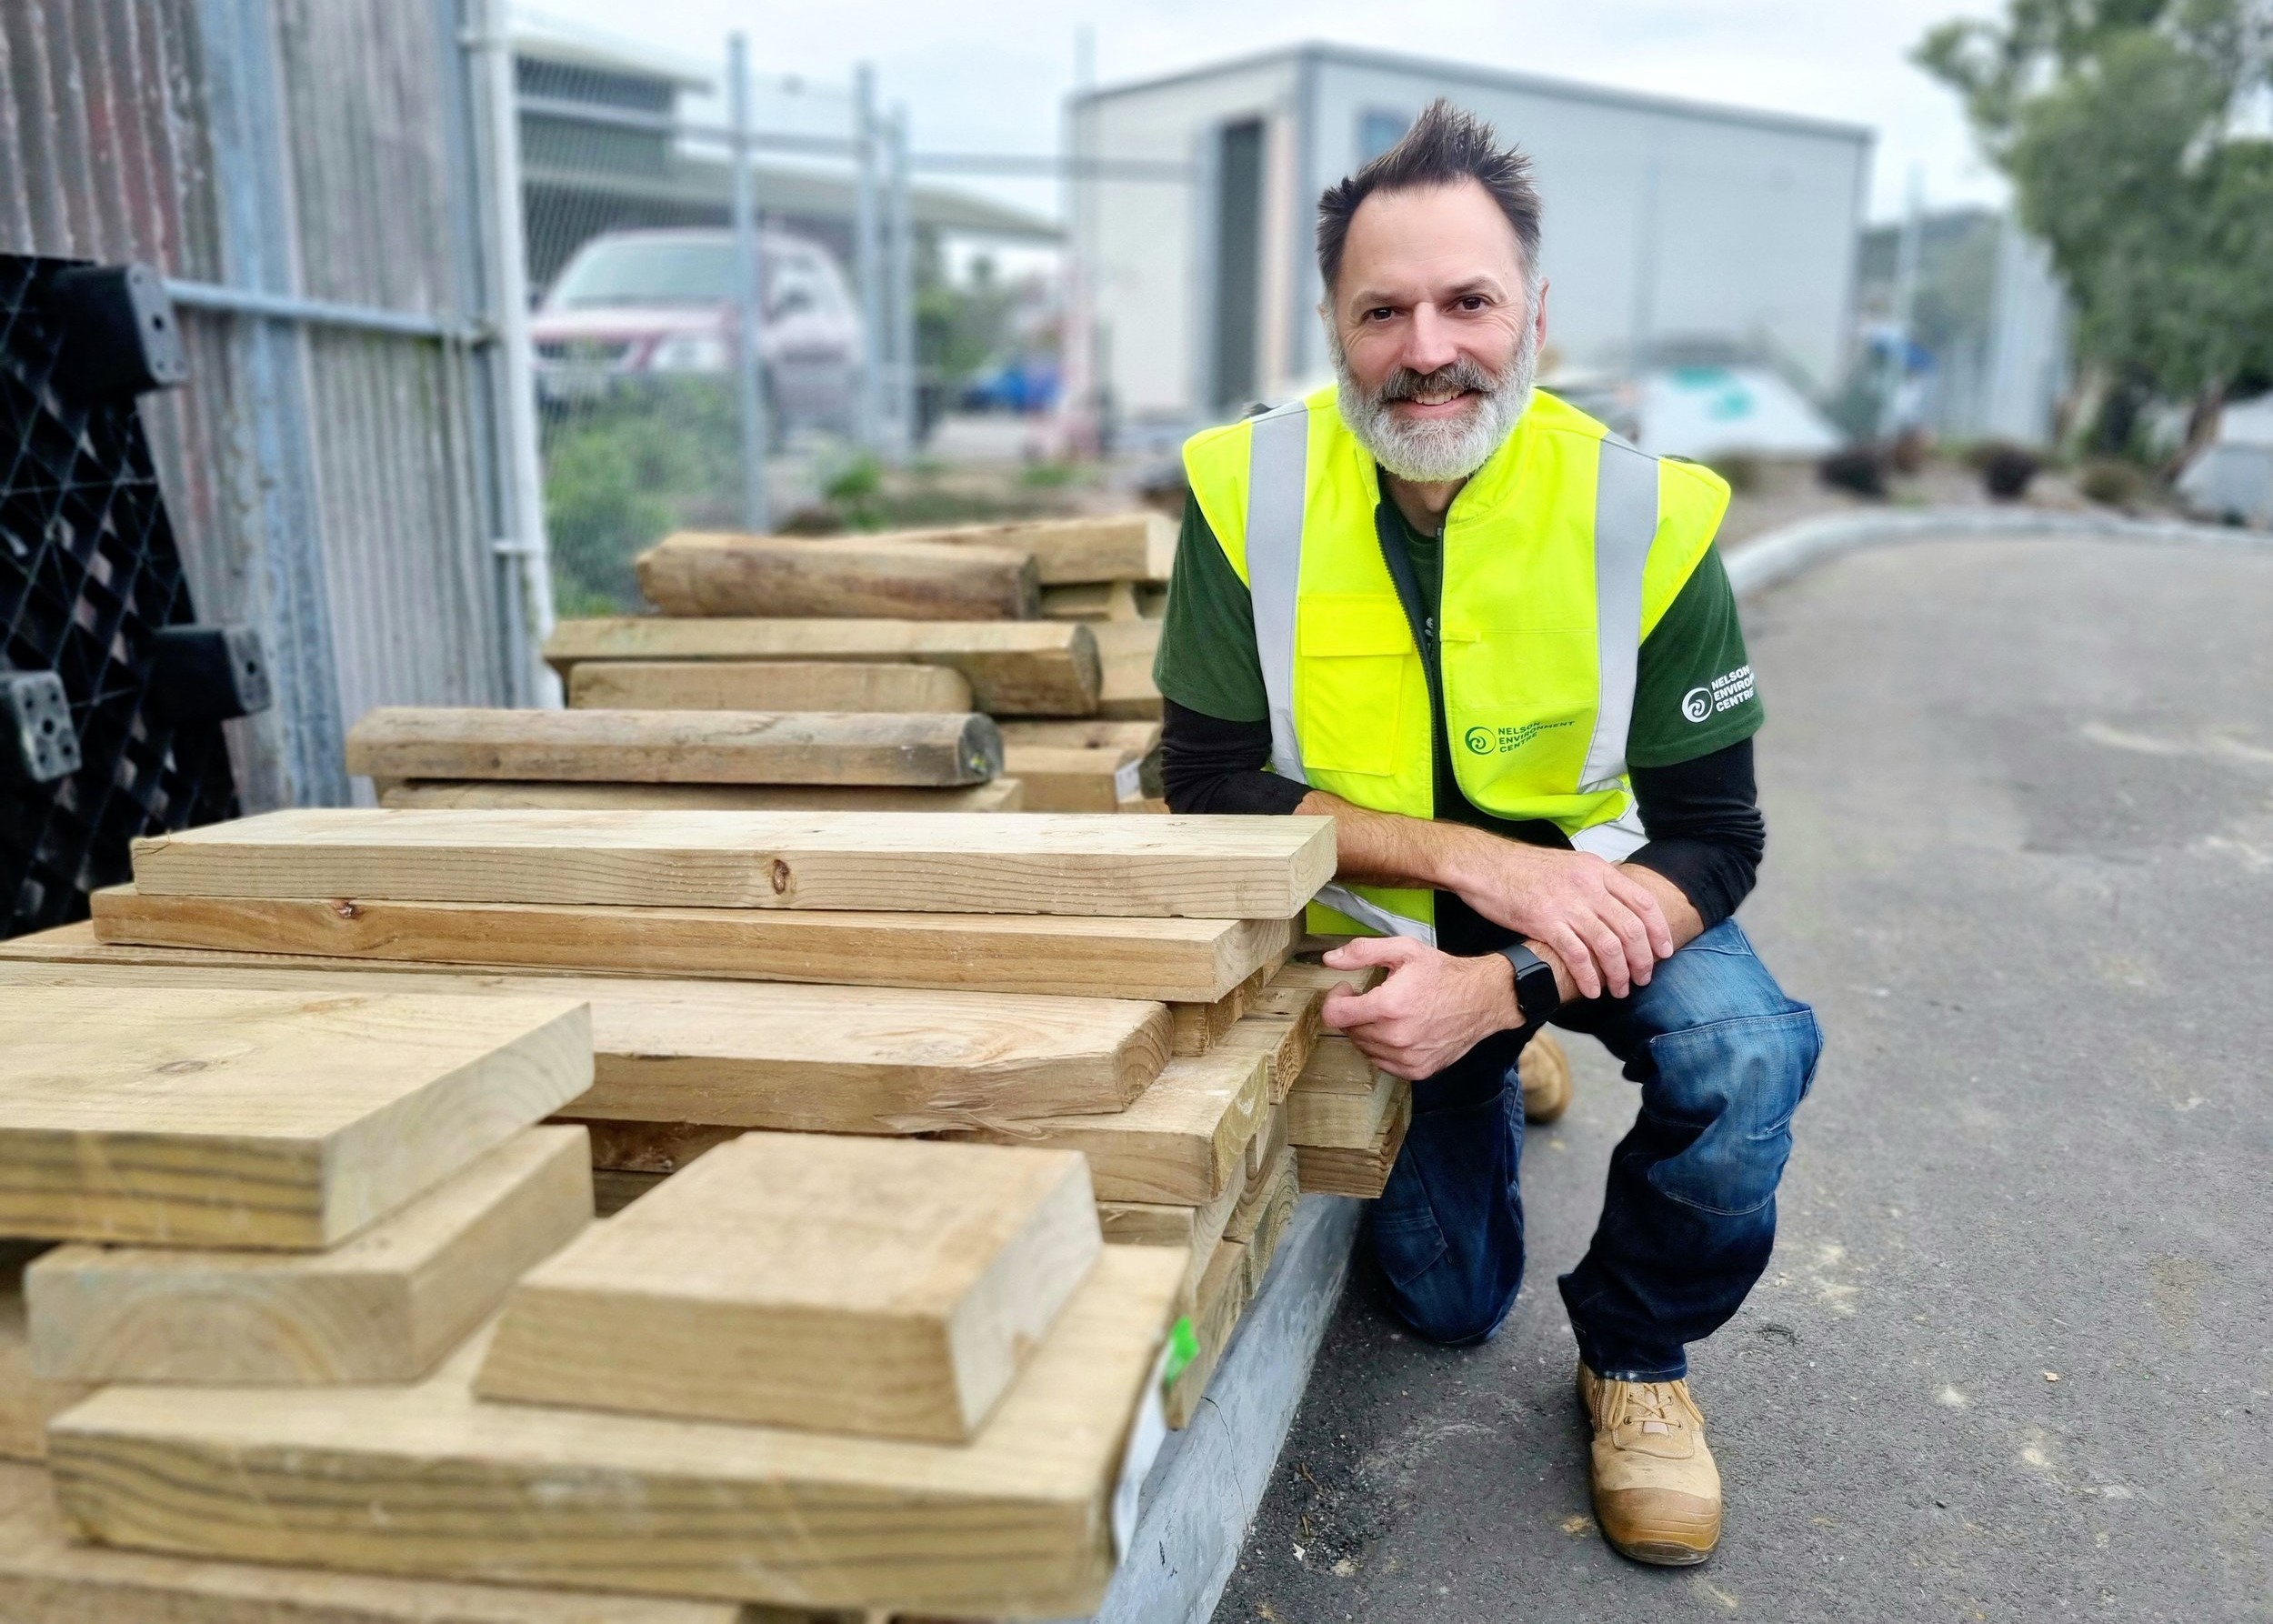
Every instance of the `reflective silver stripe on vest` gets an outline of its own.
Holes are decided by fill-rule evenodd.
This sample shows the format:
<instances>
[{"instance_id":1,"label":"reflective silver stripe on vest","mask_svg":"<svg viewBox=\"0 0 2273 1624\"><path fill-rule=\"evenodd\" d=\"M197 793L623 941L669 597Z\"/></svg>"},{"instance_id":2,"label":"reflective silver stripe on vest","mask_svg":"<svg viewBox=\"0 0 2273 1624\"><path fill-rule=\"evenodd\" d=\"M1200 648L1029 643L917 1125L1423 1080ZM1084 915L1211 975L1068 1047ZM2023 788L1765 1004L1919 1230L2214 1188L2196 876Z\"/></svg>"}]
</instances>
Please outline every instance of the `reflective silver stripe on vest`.
<instances>
[{"instance_id":1,"label":"reflective silver stripe on vest","mask_svg":"<svg viewBox=\"0 0 2273 1624\"><path fill-rule=\"evenodd\" d=\"M1658 509L1657 461L1616 436L1605 436L1598 453L1595 535L1598 678L1597 723L1578 786L1582 793L1618 788L1627 772L1626 749L1631 723L1640 647L1644 573L1657 526ZM1618 819L1584 829L1572 838L1575 846L1614 861L1623 860L1647 840L1630 803Z\"/></svg>"},{"instance_id":2,"label":"reflective silver stripe on vest","mask_svg":"<svg viewBox=\"0 0 2273 1624\"><path fill-rule=\"evenodd\" d=\"M1295 728L1292 693L1301 536L1307 493L1307 406L1299 399L1252 418L1246 555L1257 642L1271 729L1271 766L1281 776L1307 784Z\"/></svg>"}]
</instances>

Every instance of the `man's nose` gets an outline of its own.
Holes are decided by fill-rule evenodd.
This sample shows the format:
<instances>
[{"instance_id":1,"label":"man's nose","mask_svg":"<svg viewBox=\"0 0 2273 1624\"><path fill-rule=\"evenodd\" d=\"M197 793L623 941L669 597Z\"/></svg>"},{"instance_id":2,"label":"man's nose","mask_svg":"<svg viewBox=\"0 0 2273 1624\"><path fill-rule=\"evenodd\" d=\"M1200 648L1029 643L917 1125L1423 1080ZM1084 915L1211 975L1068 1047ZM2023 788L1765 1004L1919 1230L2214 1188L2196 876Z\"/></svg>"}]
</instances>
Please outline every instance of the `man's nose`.
<instances>
[{"instance_id":1,"label":"man's nose","mask_svg":"<svg viewBox=\"0 0 2273 1624\"><path fill-rule=\"evenodd\" d=\"M1451 325L1433 307L1425 304L1413 308L1400 364L1416 374L1427 375L1456 362L1459 354Z\"/></svg>"}]
</instances>

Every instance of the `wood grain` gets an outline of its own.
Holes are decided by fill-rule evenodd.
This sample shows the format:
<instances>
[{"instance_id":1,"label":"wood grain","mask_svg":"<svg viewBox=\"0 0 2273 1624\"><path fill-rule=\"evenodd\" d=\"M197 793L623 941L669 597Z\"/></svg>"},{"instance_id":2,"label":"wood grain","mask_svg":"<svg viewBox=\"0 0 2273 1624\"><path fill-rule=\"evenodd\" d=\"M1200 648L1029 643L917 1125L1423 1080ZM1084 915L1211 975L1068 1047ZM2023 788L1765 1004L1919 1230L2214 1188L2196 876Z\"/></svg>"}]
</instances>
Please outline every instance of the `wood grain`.
<instances>
[{"instance_id":1,"label":"wood grain","mask_svg":"<svg viewBox=\"0 0 2273 1624\"><path fill-rule=\"evenodd\" d=\"M954 787L987 782L1002 772L1002 744L992 719L975 713L761 712L709 710L437 708L397 707L369 710L348 732L346 759L349 773L390 781L419 779L809 786Z\"/></svg>"},{"instance_id":2,"label":"wood grain","mask_svg":"<svg viewBox=\"0 0 2273 1624\"><path fill-rule=\"evenodd\" d=\"M1108 1244L1139 1244L1177 1248L1188 1259L1184 1312L1192 1312L1203 1275L1237 1208L1247 1194L1247 1185L1228 1179L1223 1191L1211 1202L1197 1206L1146 1202L1098 1201L1097 1211L1101 1228Z\"/></svg>"},{"instance_id":3,"label":"wood grain","mask_svg":"<svg viewBox=\"0 0 2273 1624\"><path fill-rule=\"evenodd\" d=\"M376 785L378 803L385 807L703 811L849 811L1001 812L1026 810L1024 787L1016 777L997 777L989 782L963 787L599 783L418 780Z\"/></svg>"},{"instance_id":4,"label":"wood grain","mask_svg":"<svg viewBox=\"0 0 2273 1624\"><path fill-rule=\"evenodd\" d=\"M945 667L896 662L754 661L599 661L576 666L568 672L567 701L571 708L694 710L889 712L967 712L976 708L969 682L959 672Z\"/></svg>"},{"instance_id":5,"label":"wood grain","mask_svg":"<svg viewBox=\"0 0 2273 1624\"><path fill-rule=\"evenodd\" d=\"M1284 947L1291 930L1287 920L1129 919L1006 915L916 914L155 897L119 887L95 894L93 934L76 927L0 945L0 957L82 956L92 943L299 955L378 968L398 963L864 985L1208 1002L1227 997Z\"/></svg>"},{"instance_id":6,"label":"wood grain","mask_svg":"<svg viewBox=\"0 0 2273 1624\"><path fill-rule=\"evenodd\" d=\"M43 1251L45 1243L0 1240L0 1460L37 1461L45 1459L45 1428L51 1417L79 1401L94 1389L90 1385L39 1378L32 1372L27 1319L21 1281L27 1265Z\"/></svg>"},{"instance_id":7,"label":"wood grain","mask_svg":"<svg viewBox=\"0 0 2273 1624\"><path fill-rule=\"evenodd\" d=\"M1012 746L1081 749L1116 748L1146 757L1156 752L1161 739L1161 724L1157 721L1092 718L1050 719L1018 718L997 721L1006 751Z\"/></svg>"},{"instance_id":8,"label":"wood grain","mask_svg":"<svg viewBox=\"0 0 2273 1624\"><path fill-rule=\"evenodd\" d=\"M475 1400L469 1387L488 1342L481 1334L420 1385L323 1389L106 1388L51 1429L51 1464L64 1512L106 1544L206 1556L491 1580L971 1616L1083 1617L1094 1609L1115 1566L1106 1510L1126 1439L1184 1271L1173 1252L1108 1247L1015 1385L969 1445L955 1446Z\"/></svg>"},{"instance_id":9,"label":"wood grain","mask_svg":"<svg viewBox=\"0 0 2273 1624\"><path fill-rule=\"evenodd\" d=\"M1101 685L1096 714L1102 717L1158 719L1163 716L1162 698L1154 680L1154 666L1163 622L1150 619L1103 621L1090 626L1097 645L1101 665Z\"/></svg>"},{"instance_id":10,"label":"wood grain","mask_svg":"<svg viewBox=\"0 0 2273 1624\"><path fill-rule=\"evenodd\" d=\"M55 1508L47 1473L27 1465L0 1465L0 1616L13 1624L863 1624L863 1614L745 1610L735 1603L597 1594L332 1573L303 1569L196 1560L75 1544Z\"/></svg>"},{"instance_id":11,"label":"wood grain","mask_svg":"<svg viewBox=\"0 0 2273 1624\"><path fill-rule=\"evenodd\" d=\"M514 1287L475 1388L484 1397L952 1442L971 1439L1096 1261L1101 1243L1086 1165L1074 1153L966 1145L751 1133L719 1147L606 1224L594 1227Z\"/></svg>"},{"instance_id":12,"label":"wood grain","mask_svg":"<svg viewBox=\"0 0 2273 1624\"><path fill-rule=\"evenodd\" d=\"M1076 916L1290 918L1333 874L1334 821L1322 817L1148 817L1071 814L819 814L306 809L283 811L135 840L132 852L137 891L152 895L1072 915Z\"/></svg>"},{"instance_id":13,"label":"wood grain","mask_svg":"<svg viewBox=\"0 0 2273 1624\"><path fill-rule=\"evenodd\" d=\"M1296 1146L1302 1193L1344 1195L1367 1200L1379 1198L1401 1150L1411 1117L1410 1089L1401 1090L1374 1142L1366 1149L1357 1150Z\"/></svg>"},{"instance_id":14,"label":"wood grain","mask_svg":"<svg viewBox=\"0 0 2273 1624\"><path fill-rule=\"evenodd\" d=\"M1197 1344L1197 1354L1165 1392L1164 1408L1169 1427L1180 1429L1188 1424L1250 1298L1245 1247L1228 1238L1218 1242L1203 1274L1191 1318Z\"/></svg>"},{"instance_id":15,"label":"wood grain","mask_svg":"<svg viewBox=\"0 0 2273 1624\"><path fill-rule=\"evenodd\" d=\"M399 963L365 969L357 962L128 947L85 949L64 964L0 957L0 987L37 985L114 988L208 987L321 997L424 993L511 998L551 997L590 1004L594 1057L591 1087L560 1109L577 1118L685 1120L744 1128L892 1135L1079 1111L1117 1111L1137 1097L1166 1064L1171 1038L1165 1007L1152 1002L898 989L541 975L498 975Z\"/></svg>"},{"instance_id":16,"label":"wood grain","mask_svg":"<svg viewBox=\"0 0 2273 1624\"><path fill-rule=\"evenodd\" d=\"M966 546L1010 548L1032 554L1036 562L1039 580L1046 586L1115 581L1166 583L1173 567L1177 534L1176 523L1151 510L1116 514L916 529L892 533L893 540Z\"/></svg>"},{"instance_id":17,"label":"wood grain","mask_svg":"<svg viewBox=\"0 0 2273 1624\"><path fill-rule=\"evenodd\" d=\"M1288 1098L1315 1044L1317 1030L1314 1022L1293 1017L1247 1013L1218 1040L1224 1048L1263 1054L1269 1068L1271 1102L1276 1105Z\"/></svg>"},{"instance_id":18,"label":"wood grain","mask_svg":"<svg viewBox=\"0 0 2273 1624\"><path fill-rule=\"evenodd\" d=\"M578 1128L542 1127L518 1134L408 1205L333 1249L311 1254L69 1245L47 1252L25 1273L34 1369L45 1378L65 1380L273 1384L413 1380L426 1373L496 1309L512 1282L591 1221L593 1207L588 1144Z\"/></svg>"},{"instance_id":19,"label":"wood grain","mask_svg":"<svg viewBox=\"0 0 2273 1624\"><path fill-rule=\"evenodd\" d=\"M1127 1108L1116 1114L1058 1116L977 1131L976 1136L995 1141L1079 1150L1088 1157L1096 1193L1105 1199L1204 1205L1244 1180L1244 1158L1248 1142L1262 1125L1267 1094L1267 1073L1262 1056L1217 1055L1174 1059Z\"/></svg>"},{"instance_id":20,"label":"wood grain","mask_svg":"<svg viewBox=\"0 0 2273 1624\"><path fill-rule=\"evenodd\" d=\"M1033 554L1011 546L954 546L888 536L816 538L690 532L666 537L634 560L641 595L666 616L761 616L776 617L894 617L919 621L1032 619L1039 613L1039 580Z\"/></svg>"},{"instance_id":21,"label":"wood grain","mask_svg":"<svg viewBox=\"0 0 2273 1624\"><path fill-rule=\"evenodd\" d=\"M1005 746L1004 770L1024 785L1026 809L1037 811L1125 811L1129 801L1142 799L1160 787L1159 758L1115 746L1079 747L1028 745Z\"/></svg>"},{"instance_id":22,"label":"wood grain","mask_svg":"<svg viewBox=\"0 0 2273 1624\"><path fill-rule=\"evenodd\" d=\"M1301 1194L1297 1154L1291 1146L1282 1147L1259 1176L1251 1181L1225 1233L1246 1248L1242 1259L1247 1274L1245 1288L1250 1299L1259 1292L1279 1242L1292 1220Z\"/></svg>"},{"instance_id":23,"label":"wood grain","mask_svg":"<svg viewBox=\"0 0 2273 1624\"><path fill-rule=\"evenodd\" d=\"M562 621L546 644L546 658L565 675L585 661L790 660L917 663L956 669L970 683L977 707L995 716L1088 716L1097 711L1102 672L1095 634L1087 624L1061 622L748 619L640 617Z\"/></svg>"},{"instance_id":24,"label":"wood grain","mask_svg":"<svg viewBox=\"0 0 2273 1624\"><path fill-rule=\"evenodd\" d=\"M124 999L112 989L15 986L0 997L0 1233L61 1239L292 1248L333 1246L397 1209L492 1148L588 1089L593 1075L587 1008L559 997L456 998L427 994L284 993L182 987L151 988Z\"/></svg>"}]
</instances>

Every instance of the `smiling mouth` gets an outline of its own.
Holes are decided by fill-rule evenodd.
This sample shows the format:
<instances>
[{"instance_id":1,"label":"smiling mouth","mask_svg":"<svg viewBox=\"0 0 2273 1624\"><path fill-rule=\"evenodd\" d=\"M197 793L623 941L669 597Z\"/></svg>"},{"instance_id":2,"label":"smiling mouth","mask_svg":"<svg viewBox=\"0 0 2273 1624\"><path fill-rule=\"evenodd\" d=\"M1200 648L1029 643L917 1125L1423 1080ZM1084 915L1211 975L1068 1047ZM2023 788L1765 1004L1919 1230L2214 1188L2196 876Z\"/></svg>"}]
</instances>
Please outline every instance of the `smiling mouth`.
<instances>
[{"instance_id":1,"label":"smiling mouth","mask_svg":"<svg viewBox=\"0 0 2273 1624\"><path fill-rule=\"evenodd\" d=\"M1446 406L1461 401L1477 397L1477 392L1471 389L1455 386L1417 391L1401 398L1396 405L1433 408Z\"/></svg>"}]
</instances>

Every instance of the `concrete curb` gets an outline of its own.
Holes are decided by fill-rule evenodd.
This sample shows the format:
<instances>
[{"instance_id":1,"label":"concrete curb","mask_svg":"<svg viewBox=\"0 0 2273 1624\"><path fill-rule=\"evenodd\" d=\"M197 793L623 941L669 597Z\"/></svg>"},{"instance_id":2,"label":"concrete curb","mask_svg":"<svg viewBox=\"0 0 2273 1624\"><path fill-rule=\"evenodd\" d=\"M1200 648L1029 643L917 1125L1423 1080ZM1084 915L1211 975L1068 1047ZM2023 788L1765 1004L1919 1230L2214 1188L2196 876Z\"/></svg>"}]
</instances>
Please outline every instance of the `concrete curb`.
<instances>
[{"instance_id":1,"label":"concrete curb","mask_svg":"<svg viewBox=\"0 0 2273 1624\"><path fill-rule=\"evenodd\" d=\"M1248 1526L1258 1510L1307 1384L1311 1366L1346 1283L1363 1203L1345 1198L1305 1196L1258 1294L1247 1311L1188 1427L1170 1436L1143 1488L1138 1524L1127 1555L1090 1624L1207 1624L1237 1562Z\"/></svg>"},{"instance_id":2,"label":"concrete curb","mask_svg":"<svg viewBox=\"0 0 2273 1624\"><path fill-rule=\"evenodd\" d=\"M1806 520L1776 529L1726 555L1726 568L1733 587L1741 596L1777 585L1827 559L1873 546L1916 541L1971 539L1986 536L2109 539L2163 545L2207 546L2238 548L2273 548L2273 534L2256 530L2160 520L2132 519L2110 514L2049 511L2026 508L1944 506L1836 514Z\"/></svg>"}]
</instances>

